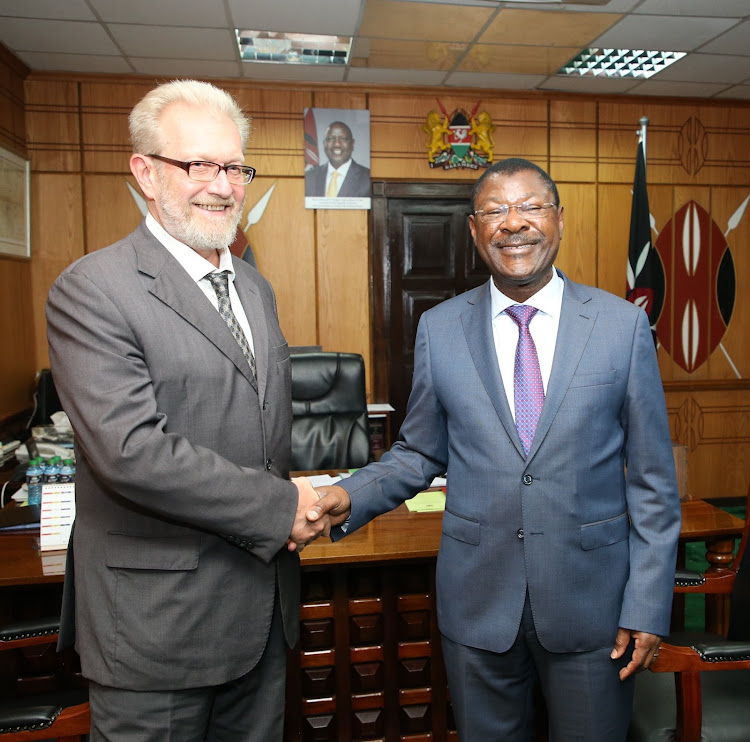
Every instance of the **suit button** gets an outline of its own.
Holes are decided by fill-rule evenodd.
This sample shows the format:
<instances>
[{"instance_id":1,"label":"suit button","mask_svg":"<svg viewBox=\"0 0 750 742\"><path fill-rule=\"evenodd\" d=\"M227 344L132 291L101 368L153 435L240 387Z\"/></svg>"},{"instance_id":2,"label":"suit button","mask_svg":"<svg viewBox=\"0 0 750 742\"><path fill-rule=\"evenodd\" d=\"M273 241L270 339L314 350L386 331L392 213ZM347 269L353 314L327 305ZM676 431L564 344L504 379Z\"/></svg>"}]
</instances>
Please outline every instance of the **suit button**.
<instances>
[{"instance_id":1,"label":"suit button","mask_svg":"<svg viewBox=\"0 0 750 742\"><path fill-rule=\"evenodd\" d=\"M267 470L271 470L272 466L272 458L271 460L270 458L266 460L266 468Z\"/></svg>"},{"instance_id":2,"label":"suit button","mask_svg":"<svg viewBox=\"0 0 750 742\"><path fill-rule=\"evenodd\" d=\"M266 410L268 406L268 403L265 401L264 400L262 407L263 410Z\"/></svg>"},{"instance_id":3,"label":"suit button","mask_svg":"<svg viewBox=\"0 0 750 742\"><path fill-rule=\"evenodd\" d=\"M531 485L533 482L533 477L529 474L525 474L522 479L524 485Z\"/></svg>"},{"instance_id":4,"label":"suit button","mask_svg":"<svg viewBox=\"0 0 750 742\"><path fill-rule=\"evenodd\" d=\"M524 539L524 531L523 529L519 529L517 532L517 537L522 540Z\"/></svg>"}]
</instances>

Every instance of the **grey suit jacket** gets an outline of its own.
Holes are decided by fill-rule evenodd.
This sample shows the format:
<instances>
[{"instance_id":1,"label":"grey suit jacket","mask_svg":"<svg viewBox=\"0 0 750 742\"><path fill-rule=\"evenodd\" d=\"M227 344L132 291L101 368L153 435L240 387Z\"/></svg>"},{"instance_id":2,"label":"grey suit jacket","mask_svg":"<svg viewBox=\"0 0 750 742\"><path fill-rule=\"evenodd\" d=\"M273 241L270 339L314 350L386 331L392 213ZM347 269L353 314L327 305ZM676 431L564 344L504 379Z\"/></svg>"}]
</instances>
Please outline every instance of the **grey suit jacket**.
<instances>
[{"instance_id":1,"label":"grey suit jacket","mask_svg":"<svg viewBox=\"0 0 750 742\"><path fill-rule=\"evenodd\" d=\"M352 160L346 176L338 192L337 198L354 197L371 197L371 182L369 169ZM325 195L328 163L312 168L305 173L305 195L309 197L324 197Z\"/></svg>"},{"instance_id":2,"label":"grey suit jacket","mask_svg":"<svg viewBox=\"0 0 750 742\"><path fill-rule=\"evenodd\" d=\"M525 458L501 379L492 335L489 284L447 301L422 315L417 333L413 389L399 440L387 455L341 482L352 498L351 531L410 497L447 469L448 487L437 569L438 614L441 631L456 642L497 652L507 651L516 637L527 589L539 638L550 652L572 652L612 646L619 626L663 635L668 633L680 512L664 396L647 317L641 309L600 290L578 284L564 277L565 287L553 365L541 416L529 457Z\"/></svg>"},{"instance_id":3,"label":"grey suit jacket","mask_svg":"<svg viewBox=\"0 0 750 742\"><path fill-rule=\"evenodd\" d=\"M249 367L224 321L185 271L143 224L117 244L82 257L62 273L49 292L47 311L51 366L58 393L75 429L77 462L76 495L77 513L65 590L75 585L76 642L85 676L103 685L141 690L185 688L225 682L251 669L263 651L270 626L275 590L279 591L287 641L294 644L298 631L299 559L284 548L296 512L297 490L288 479L291 421L289 349L278 324L272 288L253 268L234 258L237 290L251 324L257 364L257 393L251 384ZM72 604L65 602L62 631L69 630Z\"/></svg>"}]
</instances>

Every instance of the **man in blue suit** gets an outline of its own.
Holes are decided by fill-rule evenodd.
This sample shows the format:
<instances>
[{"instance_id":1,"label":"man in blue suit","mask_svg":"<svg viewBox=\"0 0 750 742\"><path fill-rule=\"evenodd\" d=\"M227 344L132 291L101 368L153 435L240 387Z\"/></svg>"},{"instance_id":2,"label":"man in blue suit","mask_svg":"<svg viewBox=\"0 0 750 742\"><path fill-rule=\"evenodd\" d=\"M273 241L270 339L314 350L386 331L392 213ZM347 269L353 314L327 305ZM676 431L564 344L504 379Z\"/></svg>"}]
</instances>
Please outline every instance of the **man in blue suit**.
<instances>
[{"instance_id":1,"label":"man in blue suit","mask_svg":"<svg viewBox=\"0 0 750 742\"><path fill-rule=\"evenodd\" d=\"M634 674L650 665L669 626L680 511L664 396L647 316L640 308L603 291L576 283L553 267L565 224L557 189L548 174L531 162L513 158L493 164L474 185L469 229L492 278L487 284L443 303L422 315L417 332L413 386L400 438L383 458L321 493L324 497L307 513L311 521L328 511L333 517L334 539L352 531L425 488L435 476L447 471L448 487L437 568L437 609L452 702L461 742L526 741L531 737L533 685L538 680L548 706L551 741L623 741L631 716ZM529 314L528 326L518 317Z\"/></svg>"}]
</instances>

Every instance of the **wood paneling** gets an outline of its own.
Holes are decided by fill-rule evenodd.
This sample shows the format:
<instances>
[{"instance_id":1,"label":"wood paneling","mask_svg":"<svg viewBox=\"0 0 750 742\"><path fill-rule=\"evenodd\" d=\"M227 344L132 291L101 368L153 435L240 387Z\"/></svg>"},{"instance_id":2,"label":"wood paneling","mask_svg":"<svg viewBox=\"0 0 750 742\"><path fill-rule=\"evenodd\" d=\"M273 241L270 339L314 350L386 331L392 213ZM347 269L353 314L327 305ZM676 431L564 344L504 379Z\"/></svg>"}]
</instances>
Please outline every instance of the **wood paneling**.
<instances>
[{"instance_id":1,"label":"wood paneling","mask_svg":"<svg viewBox=\"0 0 750 742\"><path fill-rule=\"evenodd\" d=\"M46 368L49 364L44 307L49 289L57 276L71 263L84 254L81 182L77 175L56 173L35 173L32 177L32 207L34 215L32 222L31 300L34 308L33 314L35 347L35 369Z\"/></svg>"},{"instance_id":2,"label":"wood paneling","mask_svg":"<svg viewBox=\"0 0 750 742\"><path fill-rule=\"evenodd\" d=\"M0 421L28 408L31 399L35 366L34 339L34 306L31 293L31 264L29 260L12 257L0 256L0 341L2 345L3 361L0 365ZM0 146L22 157L27 157L24 112L24 78L29 70L0 44Z\"/></svg>"},{"instance_id":3,"label":"wood paneling","mask_svg":"<svg viewBox=\"0 0 750 742\"><path fill-rule=\"evenodd\" d=\"M494 125L495 157L524 156L547 168L559 184L567 225L558 265L572 277L623 296L638 119L648 115L648 180L651 209L658 233L687 201L694 200L706 209L723 233L750 190L750 104L743 102L619 98L501 91L283 84L232 80L224 83L254 120L246 161L258 168L258 177L248 190L246 212L273 186L273 192L262 219L245 230L261 269L276 289L281 324L290 344L361 353L367 361L369 397L382 402L373 392L372 324L369 213L365 211L309 210L304 209L302 119L304 107L369 109L371 116L371 172L376 182L472 183L480 172L429 168L424 123L430 110L488 110ZM13 290L0 297L6 317L10 307L30 303L25 329L13 342L32 344L34 357L20 373L29 385L29 370L46 364L43 310L47 286L68 261L123 237L140 218L129 192L127 113L155 81L136 77L32 73L24 81L17 65L11 72L0 57L0 88L16 113L0 117L0 140L24 138L32 162L34 227L31 263L0 260L0 282ZM703 429L726 414L702 385L731 383L739 396L750 388L749 310L740 287L750 279L750 209L726 236L734 263L737 289L734 312L720 344L704 364L688 374L662 346L658 351L661 372L667 386L675 435L687 440L700 419ZM727 413L729 424L689 449L692 495L731 496L745 494L750 482L750 461L741 432L750 419L740 400ZM2 378L4 389L20 390L22 384ZM721 451L716 464L707 450ZM17 112L25 105L24 125Z\"/></svg>"}]
</instances>

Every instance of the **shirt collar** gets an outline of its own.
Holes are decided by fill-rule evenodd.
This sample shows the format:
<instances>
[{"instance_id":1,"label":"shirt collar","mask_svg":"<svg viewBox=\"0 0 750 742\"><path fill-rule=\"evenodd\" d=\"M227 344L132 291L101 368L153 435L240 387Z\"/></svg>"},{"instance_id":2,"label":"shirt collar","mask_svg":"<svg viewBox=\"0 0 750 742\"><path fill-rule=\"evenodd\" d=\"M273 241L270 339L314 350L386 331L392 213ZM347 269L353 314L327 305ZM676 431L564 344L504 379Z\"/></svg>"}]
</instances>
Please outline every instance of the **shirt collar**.
<instances>
[{"instance_id":1,"label":"shirt collar","mask_svg":"<svg viewBox=\"0 0 750 742\"><path fill-rule=\"evenodd\" d=\"M231 254L227 246L218 250L220 263L218 269L194 250L168 233L150 212L146 215L145 224L154 236L175 258L195 282L202 279L210 272L227 270L229 274L228 279L233 281L235 274L232 263Z\"/></svg>"},{"instance_id":2,"label":"shirt collar","mask_svg":"<svg viewBox=\"0 0 750 742\"><path fill-rule=\"evenodd\" d=\"M564 281L553 266L553 278L535 294L528 299L524 304L536 307L539 311L552 317L559 316L561 309L562 297L564 286ZM518 303L505 295L495 286L494 281L490 277L491 309L491 315L493 320L508 307Z\"/></svg>"},{"instance_id":3,"label":"shirt collar","mask_svg":"<svg viewBox=\"0 0 750 742\"><path fill-rule=\"evenodd\" d=\"M327 176L330 176L331 172L336 172L345 179L352 162L352 158L350 158L338 168L334 168L329 161L328 164Z\"/></svg>"}]
</instances>

